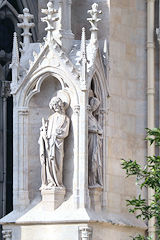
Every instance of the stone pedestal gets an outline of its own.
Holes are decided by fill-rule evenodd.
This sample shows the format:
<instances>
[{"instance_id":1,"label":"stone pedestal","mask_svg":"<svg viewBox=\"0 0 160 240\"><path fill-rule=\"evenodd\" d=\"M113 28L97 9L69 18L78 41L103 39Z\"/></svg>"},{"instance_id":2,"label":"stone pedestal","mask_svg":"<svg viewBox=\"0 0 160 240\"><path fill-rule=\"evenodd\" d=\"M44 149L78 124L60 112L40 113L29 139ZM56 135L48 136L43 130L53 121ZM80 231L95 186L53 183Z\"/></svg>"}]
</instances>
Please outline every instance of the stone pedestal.
<instances>
[{"instance_id":1,"label":"stone pedestal","mask_svg":"<svg viewBox=\"0 0 160 240\"><path fill-rule=\"evenodd\" d=\"M55 188L44 190L41 191L43 207L45 211L46 210L49 211L57 209L63 202L64 200L65 192L65 188L61 187L55 187Z\"/></svg>"},{"instance_id":2,"label":"stone pedestal","mask_svg":"<svg viewBox=\"0 0 160 240\"><path fill-rule=\"evenodd\" d=\"M91 187L89 188L90 202L90 207L96 211L100 211L101 210L102 202L102 194L103 188L99 187Z\"/></svg>"}]
</instances>

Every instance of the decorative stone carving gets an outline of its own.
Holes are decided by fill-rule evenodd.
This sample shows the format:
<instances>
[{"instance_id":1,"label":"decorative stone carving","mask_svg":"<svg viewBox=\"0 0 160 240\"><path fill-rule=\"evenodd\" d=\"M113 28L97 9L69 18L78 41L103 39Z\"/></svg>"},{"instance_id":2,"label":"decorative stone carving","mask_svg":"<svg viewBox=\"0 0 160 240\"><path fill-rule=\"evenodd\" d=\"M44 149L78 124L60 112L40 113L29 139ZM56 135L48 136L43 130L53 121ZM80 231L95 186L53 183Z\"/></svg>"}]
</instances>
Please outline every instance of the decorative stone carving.
<instances>
[{"instance_id":1,"label":"decorative stone carving","mask_svg":"<svg viewBox=\"0 0 160 240\"><path fill-rule=\"evenodd\" d=\"M12 62L9 67L12 69L12 79L11 88L13 94L14 90L15 89L16 89L18 77L19 71L19 53L18 49L17 34L18 33L14 32L13 43L12 59Z\"/></svg>"},{"instance_id":2,"label":"decorative stone carving","mask_svg":"<svg viewBox=\"0 0 160 240\"><path fill-rule=\"evenodd\" d=\"M69 135L69 129L70 119L66 116L65 111L69 105L69 96L64 91L59 91L57 97L52 98L49 104L50 109L52 109L54 113L46 120L42 119L42 126L40 129L40 136L39 140L40 148L40 158L42 169L41 167L41 172L42 184L41 189L51 189L54 187L63 187L62 177L63 177L63 168L64 146L64 139Z\"/></svg>"},{"instance_id":3,"label":"decorative stone carving","mask_svg":"<svg viewBox=\"0 0 160 240\"><path fill-rule=\"evenodd\" d=\"M18 15L18 18L23 20L23 22L22 23L18 23L17 25L18 27L23 29L24 32L21 34L24 38L23 39L23 43L21 43L21 44L23 48L23 50L21 50L22 52L26 50L30 43L30 36L32 36L32 34L30 32L30 28L35 26L35 24L30 22L30 20L34 18L34 16L29 13L29 9L27 8L26 7L23 11L23 14Z\"/></svg>"},{"instance_id":4,"label":"decorative stone carving","mask_svg":"<svg viewBox=\"0 0 160 240\"><path fill-rule=\"evenodd\" d=\"M53 6L53 1L46 1L47 8L41 11L45 14L42 21L46 22L48 36L51 41L46 38L44 43L29 43L27 50L19 56L18 51L18 46L16 34L14 34L14 52L12 62L12 94L14 94L13 102L14 118L13 126L14 134L14 172L14 183L13 187L14 199L13 214L9 215L8 220L4 219L5 223L13 223L11 227L15 233L17 228L15 224L15 219L18 219L19 229L19 234L16 238L24 240L25 235L20 233L23 231L22 225L26 224L31 226L39 224L52 227L56 229L56 224L61 224L64 233L60 233L63 240L66 231L69 233L68 238L79 239L91 239L91 229L87 227L86 221L94 222L102 218L96 217L91 211L99 212L105 203L106 188L104 179L102 188L102 160L103 162L103 174L105 177L105 160L107 156L104 146L106 146L106 114L102 114L101 110L106 109L107 91L107 83L101 54L98 45L91 44L91 41L87 41L85 35L85 28L82 29L82 41L77 40L73 43L73 37L70 27L70 0L54 0L55 6L58 11L57 16ZM49 109L47 106L50 99L50 107L54 113L47 118L46 115ZM42 201L38 202L39 196L38 188L41 186ZM40 148L40 163L39 160L39 152L37 148L37 143L38 137ZM61 41L57 41L57 33L61 33L62 37ZM53 231L47 231L48 238L52 238ZM94 90L94 94L88 98L90 88ZM40 122L42 117L46 118L42 120L42 126L39 133ZM74 227L70 232L70 224L74 223ZM31 233L36 234L37 229L33 229ZM103 133L104 137L102 142L102 132L101 125L103 128ZM76 229L83 225L80 232ZM59 16L59 21L52 22L58 18ZM39 175L41 169L41 180ZM68 93L71 99L71 104L68 95ZM41 230L40 235L45 231ZM66 114L67 107L70 106ZM88 169L88 160L89 162L89 172ZM67 220L68 225L64 224ZM55 235L58 240L59 236Z\"/></svg>"},{"instance_id":5,"label":"decorative stone carving","mask_svg":"<svg viewBox=\"0 0 160 240\"><path fill-rule=\"evenodd\" d=\"M12 238L12 231L7 229L6 230L2 230L3 239L7 240L11 240Z\"/></svg>"},{"instance_id":6,"label":"decorative stone carving","mask_svg":"<svg viewBox=\"0 0 160 240\"><path fill-rule=\"evenodd\" d=\"M92 234L92 228L87 226L83 226L85 227L81 227L79 228L80 234L80 239L83 240L91 240Z\"/></svg>"},{"instance_id":7,"label":"decorative stone carving","mask_svg":"<svg viewBox=\"0 0 160 240\"><path fill-rule=\"evenodd\" d=\"M79 114L80 110L80 105L75 105L74 108L74 113Z\"/></svg>"},{"instance_id":8,"label":"decorative stone carving","mask_svg":"<svg viewBox=\"0 0 160 240\"><path fill-rule=\"evenodd\" d=\"M100 102L98 98L94 97L93 92L91 91L89 99L89 103L88 120L88 173L89 177L88 181L89 187L102 187L103 183L102 182L102 161L101 156L102 140L102 136L103 132L101 127L96 118L94 115L94 113L98 108L100 104Z\"/></svg>"},{"instance_id":9,"label":"decorative stone carving","mask_svg":"<svg viewBox=\"0 0 160 240\"><path fill-rule=\"evenodd\" d=\"M52 35L52 34L55 29L54 25L57 20L58 22L59 18L60 17L56 17L55 14L59 13L58 12L55 8L54 10L54 5L52 1L49 1L47 5L47 9L43 9L41 10L43 14L48 15L45 17L41 18L42 23L43 22L46 22L47 24L47 28L44 29L47 31L47 36L46 40L51 41L53 36Z\"/></svg>"},{"instance_id":10,"label":"decorative stone carving","mask_svg":"<svg viewBox=\"0 0 160 240\"><path fill-rule=\"evenodd\" d=\"M86 82L87 75L86 77L87 73L87 58L86 45L86 41L85 28L82 28L81 44L81 57L80 61L81 67L81 76L80 80L81 88L82 90L86 90L87 88L87 80Z\"/></svg>"},{"instance_id":11,"label":"decorative stone carving","mask_svg":"<svg viewBox=\"0 0 160 240\"><path fill-rule=\"evenodd\" d=\"M91 26L90 30L91 32L91 43L96 44L97 42L97 32L98 30L97 23L102 19L98 18L98 14L100 14L103 12L100 10L98 10L98 5L99 4L96 3L92 4L92 9L90 10L88 10L88 12L91 16L91 18L86 19L90 22Z\"/></svg>"},{"instance_id":12,"label":"decorative stone carving","mask_svg":"<svg viewBox=\"0 0 160 240\"><path fill-rule=\"evenodd\" d=\"M22 116L27 116L29 112L29 110L28 109L24 107L25 108L19 109L18 110L18 114Z\"/></svg>"}]
</instances>

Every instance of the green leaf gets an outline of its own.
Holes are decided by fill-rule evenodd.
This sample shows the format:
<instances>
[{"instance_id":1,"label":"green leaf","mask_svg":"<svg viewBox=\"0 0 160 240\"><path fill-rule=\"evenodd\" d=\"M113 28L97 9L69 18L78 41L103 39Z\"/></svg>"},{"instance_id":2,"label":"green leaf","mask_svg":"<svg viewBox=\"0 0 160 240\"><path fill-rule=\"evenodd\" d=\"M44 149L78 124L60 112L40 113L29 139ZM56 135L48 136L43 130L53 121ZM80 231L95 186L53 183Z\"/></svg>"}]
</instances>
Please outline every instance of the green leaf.
<instances>
[{"instance_id":1,"label":"green leaf","mask_svg":"<svg viewBox=\"0 0 160 240\"><path fill-rule=\"evenodd\" d=\"M126 200L126 204L128 207L129 212L135 214L137 218L141 218L144 220L148 220L154 217L156 218L156 224L155 222L156 232L159 240L160 238L160 156L150 156L146 157L146 164L144 165L138 164L136 160L128 160L122 159L121 165L123 170L126 172L126 177L135 176L136 176L136 180L135 184L139 186L141 190L144 188L150 188L154 190L154 193L151 200L149 204L146 200L147 199L142 198L142 194L139 194L138 198L134 197L130 200ZM145 140L147 141L151 144L155 144L156 146L160 146L160 128L157 128L149 129L147 127L146 132L147 132L147 136ZM149 237L147 237L140 235L138 235L134 237L130 237L134 240L150 240L153 238Z\"/></svg>"}]
</instances>

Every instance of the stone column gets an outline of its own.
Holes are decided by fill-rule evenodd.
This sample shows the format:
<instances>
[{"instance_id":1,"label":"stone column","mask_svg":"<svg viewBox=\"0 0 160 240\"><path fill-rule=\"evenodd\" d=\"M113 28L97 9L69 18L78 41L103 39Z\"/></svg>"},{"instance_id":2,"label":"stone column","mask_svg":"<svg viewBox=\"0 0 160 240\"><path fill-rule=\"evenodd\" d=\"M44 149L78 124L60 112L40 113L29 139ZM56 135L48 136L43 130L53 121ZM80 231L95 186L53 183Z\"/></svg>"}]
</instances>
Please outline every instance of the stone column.
<instances>
[{"instance_id":1,"label":"stone column","mask_svg":"<svg viewBox=\"0 0 160 240\"><path fill-rule=\"evenodd\" d=\"M73 186L74 204L77 209L79 206L79 119L80 107L79 105L75 105L74 107L73 122L74 141L74 169L73 182Z\"/></svg>"},{"instance_id":2,"label":"stone column","mask_svg":"<svg viewBox=\"0 0 160 240\"><path fill-rule=\"evenodd\" d=\"M107 179L106 174L107 168L107 164L105 160L107 155L107 139L105 138L103 138L102 152L102 156L103 162L102 161L103 167L103 190L101 194L102 198L102 208L105 208L107 203L107 198L106 200L107 192ZM107 116L106 118L107 112L104 108L101 108L100 111L101 123L103 127L104 125L103 130L103 135L106 136L107 136L106 126Z\"/></svg>"},{"instance_id":3,"label":"stone column","mask_svg":"<svg viewBox=\"0 0 160 240\"><path fill-rule=\"evenodd\" d=\"M81 100L80 112L79 131L79 182L80 202L80 206L78 207L85 208L89 207L89 200L88 181L88 92L85 90L84 89L81 93L81 97L80 102Z\"/></svg>"},{"instance_id":4,"label":"stone column","mask_svg":"<svg viewBox=\"0 0 160 240\"><path fill-rule=\"evenodd\" d=\"M2 79L1 84L1 91L0 96L2 100L2 136L2 162L3 160L2 166L2 170L1 168L2 174L1 182L3 185L2 203L3 217L6 213L6 179L7 161L7 99L10 95L10 82L8 81L3 81Z\"/></svg>"},{"instance_id":5,"label":"stone column","mask_svg":"<svg viewBox=\"0 0 160 240\"><path fill-rule=\"evenodd\" d=\"M72 0L68 0L68 17L67 15L68 19L67 17L68 20L68 24L67 28L68 32L72 33L71 32L71 10Z\"/></svg>"},{"instance_id":6,"label":"stone column","mask_svg":"<svg viewBox=\"0 0 160 240\"><path fill-rule=\"evenodd\" d=\"M154 57L154 14L155 0L147 0L147 89L148 109L148 116L147 118L148 122L147 127L151 129L155 128L155 114L154 109L155 109L154 105L155 97L155 89L154 84L155 86L155 81L154 64L155 66ZM149 236L152 236L154 240L156 239L155 233L155 229L154 225L155 223L155 219L153 218L149 220L148 224L148 228ZM155 154L155 148L154 144L150 145L148 142L148 156L154 156ZM148 189L148 201L149 205L154 194L154 192L152 189Z\"/></svg>"},{"instance_id":7,"label":"stone column","mask_svg":"<svg viewBox=\"0 0 160 240\"><path fill-rule=\"evenodd\" d=\"M81 72L80 85L81 89L80 100L80 109L79 130L79 182L80 202L80 208L85 208L89 207L89 201L88 180L88 86L87 65L87 58L86 45L85 28L82 28L81 49Z\"/></svg>"},{"instance_id":8,"label":"stone column","mask_svg":"<svg viewBox=\"0 0 160 240\"><path fill-rule=\"evenodd\" d=\"M17 135L16 139L14 139L15 142L17 140L18 145L17 143L16 147L18 148L14 148L14 151L16 151L20 153L15 157L18 159L14 159L14 163L15 161L17 166L18 172L14 173L14 179L18 179L18 183L17 181L16 186L15 185L18 196L17 194L18 199L14 199L17 201L15 203L16 207L21 208L25 207L29 204L28 181L28 109L26 108L20 108L22 109L18 109L18 115L17 129L14 129L14 131L19 131L16 133L14 133L14 138L16 134ZM19 174L17 178L16 174Z\"/></svg>"}]
</instances>

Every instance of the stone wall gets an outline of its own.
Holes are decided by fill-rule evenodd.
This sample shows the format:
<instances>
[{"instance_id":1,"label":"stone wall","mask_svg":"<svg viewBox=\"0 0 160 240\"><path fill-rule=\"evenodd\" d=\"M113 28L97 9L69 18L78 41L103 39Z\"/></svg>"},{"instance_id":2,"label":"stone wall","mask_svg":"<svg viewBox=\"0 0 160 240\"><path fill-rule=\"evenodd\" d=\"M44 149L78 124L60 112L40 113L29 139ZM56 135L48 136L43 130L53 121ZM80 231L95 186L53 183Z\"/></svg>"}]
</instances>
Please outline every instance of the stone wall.
<instances>
[{"instance_id":1,"label":"stone wall","mask_svg":"<svg viewBox=\"0 0 160 240\"><path fill-rule=\"evenodd\" d=\"M111 98L110 99L110 111L108 117L108 148L107 171L107 206L110 211L118 213L126 212L125 199L129 198L134 195L138 194L139 189L136 189L134 178L125 179L125 174L121 168L121 158L130 159L136 159L140 162L144 161L146 154L146 146L144 140L145 136L146 118L146 109L147 105L146 98L146 5L145 0L112 0L110 8L110 73L109 82Z\"/></svg>"},{"instance_id":2,"label":"stone wall","mask_svg":"<svg viewBox=\"0 0 160 240\"><path fill-rule=\"evenodd\" d=\"M95 2L98 3L100 11L101 9L102 11L102 15L98 16L103 20L99 23L99 34L98 32L99 38L100 40L104 39L108 36L109 26L109 0L89 0L85 1L73 0L72 7L72 30L75 35L76 40L77 39L80 39L81 35L81 31L82 27L85 27L86 29L86 36L88 40L90 36L89 28L90 30L90 25L87 19L89 16L90 15L86 12L90 9L91 9L91 5Z\"/></svg>"}]
</instances>

